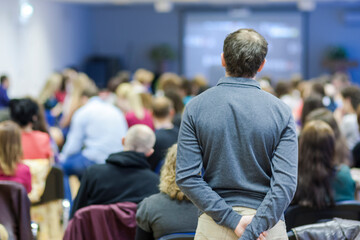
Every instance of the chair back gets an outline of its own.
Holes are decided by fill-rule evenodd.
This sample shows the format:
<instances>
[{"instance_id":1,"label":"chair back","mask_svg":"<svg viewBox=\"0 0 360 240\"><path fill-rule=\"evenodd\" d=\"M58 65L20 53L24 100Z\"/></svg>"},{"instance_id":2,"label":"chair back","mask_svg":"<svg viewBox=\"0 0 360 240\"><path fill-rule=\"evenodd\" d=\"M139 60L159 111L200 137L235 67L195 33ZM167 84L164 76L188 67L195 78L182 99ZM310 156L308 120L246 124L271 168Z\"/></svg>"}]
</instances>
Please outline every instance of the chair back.
<instances>
[{"instance_id":1,"label":"chair back","mask_svg":"<svg viewBox=\"0 0 360 240\"><path fill-rule=\"evenodd\" d=\"M0 222L5 228L9 235L9 239L20 240L31 240L32 236L30 214L30 202L25 189L22 185L16 182L8 181L0 181Z\"/></svg>"},{"instance_id":2,"label":"chair back","mask_svg":"<svg viewBox=\"0 0 360 240\"><path fill-rule=\"evenodd\" d=\"M290 206L285 213L285 219L288 232L293 228L304 225L316 223L329 221L336 217L339 218L351 220L360 220L360 201L345 201L343 202L339 202L333 207L322 209L316 209L308 207L297 206Z\"/></svg>"},{"instance_id":3,"label":"chair back","mask_svg":"<svg viewBox=\"0 0 360 240\"><path fill-rule=\"evenodd\" d=\"M188 233L174 233L166 235L158 239L159 240L193 240L195 236L195 232L192 232Z\"/></svg>"},{"instance_id":4,"label":"chair back","mask_svg":"<svg viewBox=\"0 0 360 240\"><path fill-rule=\"evenodd\" d=\"M79 240L84 239L96 239L119 240L131 240L135 239L136 223L136 214L137 204L129 202L124 202L122 203L118 203L106 205L91 205L77 210L74 216L69 223L64 236L64 240L70 240L75 239Z\"/></svg>"}]
</instances>

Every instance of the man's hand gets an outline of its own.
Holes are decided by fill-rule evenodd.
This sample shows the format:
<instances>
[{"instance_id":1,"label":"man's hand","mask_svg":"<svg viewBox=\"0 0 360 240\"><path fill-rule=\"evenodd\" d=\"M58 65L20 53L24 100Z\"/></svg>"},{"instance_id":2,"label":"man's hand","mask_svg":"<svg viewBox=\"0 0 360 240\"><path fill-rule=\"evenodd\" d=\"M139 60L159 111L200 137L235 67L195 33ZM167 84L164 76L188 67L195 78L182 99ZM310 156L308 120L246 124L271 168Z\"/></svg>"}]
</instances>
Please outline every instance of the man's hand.
<instances>
[{"instance_id":1,"label":"man's hand","mask_svg":"<svg viewBox=\"0 0 360 240\"><path fill-rule=\"evenodd\" d=\"M248 225L250 224L254 216L255 215L249 215L245 216L242 216L242 217L239 222L234 232L240 238L243 234L247 226ZM262 233L261 233L257 240L266 240L267 233L266 231Z\"/></svg>"}]
</instances>

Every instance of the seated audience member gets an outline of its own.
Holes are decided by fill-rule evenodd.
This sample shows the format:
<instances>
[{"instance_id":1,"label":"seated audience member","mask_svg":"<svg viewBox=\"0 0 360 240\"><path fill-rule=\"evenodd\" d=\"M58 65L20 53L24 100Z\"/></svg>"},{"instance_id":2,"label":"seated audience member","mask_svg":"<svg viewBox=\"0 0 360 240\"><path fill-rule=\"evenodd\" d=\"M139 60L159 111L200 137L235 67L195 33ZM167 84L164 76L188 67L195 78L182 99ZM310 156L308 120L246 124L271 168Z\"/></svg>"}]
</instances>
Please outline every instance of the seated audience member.
<instances>
[{"instance_id":1,"label":"seated audience member","mask_svg":"<svg viewBox=\"0 0 360 240\"><path fill-rule=\"evenodd\" d=\"M143 124L148 126L154 130L153 120L150 111L146 109L143 105L140 93L136 92L133 86L129 83L121 83L117 89L116 92L118 99L117 103L120 109L124 112L125 116L127 122L129 127L138 124Z\"/></svg>"},{"instance_id":2,"label":"seated audience member","mask_svg":"<svg viewBox=\"0 0 360 240\"><path fill-rule=\"evenodd\" d=\"M300 121L301 121L301 126L304 127L307 115L312 111L319 108L323 108L324 106L322 100L322 96L317 94L313 94L305 99L303 105Z\"/></svg>"},{"instance_id":3,"label":"seated audience member","mask_svg":"<svg viewBox=\"0 0 360 240\"><path fill-rule=\"evenodd\" d=\"M63 78L64 77L60 74L58 73L54 73L50 75L45 84L39 95L38 99L40 104L45 108L46 119L49 125L54 127L57 123L58 118L62 111L62 104L58 102L57 97L56 99L56 94L60 89L62 84Z\"/></svg>"},{"instance_id":4,"label":"seated audience member","mask_svg":"<svg viewBox=\"0 0 360 240\"><path fill-rule=\"evenodd\" d=\"M129 202L138 203L147 197L158 192L159 177L151 171L150 166L146 158L153 153L153 148L155 141L155 136L152 130L145 125L138 125L132 126L127 132L126 137L121 140L124 146L124 151L111 154L106 160L105 164L91 166L86 171L82 178L79 191L75 199L71 214L71 218L77 210L83 207L95 204L108 204L120 202Z\"/></svg>"},{"instance_id":5,"label":"seated audience member","mask_svg":"<svg viewBox=\"0 0 360 240\"><path fill-rule=\"evenodd\" d=\"M159 97L154 99L152 106L152 112L154 123L155 129L156 141L154 147L154 152L148 159L152 170L160 169L159 165L164 159L167 151L170 146L177 142L179 130L172 122L175 112L171 102L168 98L164 97Z\"/></svg>"},{"instance_id":6,"label":"seated audience member","mask_svg":"<svg viewBox=\"0 0 360 240\"><path fill-rule=\"evenodd\" d=\"M360 103L360 88L354 86L345 87L341 92L342 100L341 114L343 116L337 120L341 121L339 125L341 131L345 137L347 141L348 147L352 150L356 143L360 140L359 127L357 120L356 110Z\"/></svg>"},{"instance_id":7,"label":"seated audience member","mask_svg":"<svg viewBox=\"0 0 360 240\"><path fill-rule=\"evenodd\" d=\"M299 155L298 178L298 185L292 204L296 204L316 208L324 208L333 205L335 201L346 200L354 200L355 186L354 181L349 181L345 184L350 184L349 188L353 188L352 196L348 196L350 199L344 199L344 197L341 193L337 193L338 190L343 191L340 189L335 189L338 184L336 178L336 169L333 164L333 160L335 155L335 140L334 133L329 125L323 121L315 120L307 123L301 133L299 141ZM337 199L337 196L341 196L341 199Z\"/></svg>"},{"instance_id":8,"label":"seated audience member","mask_svg":"<svg viewBox=\"0 0 360 240\"><path fill-rule=\"evenodd\" d=\"M21 163L22 152L21 141L21 130L19 126L15 123L11 121L5 121L0 123L0 180L13 181L17 182L23 185L28 193L31 191L31 176L30 172L29 167Z\"/></svg>"},{"instance_id":9,"label":"seated audience member","mask_svg":"<svg viewBox=\"0 0 360 240\"><path fill-rule=\"evenodd\" d=\"M34 125L36 125L39 120L39 108L37 103L33 100L29 98L22 99L17 99L11 100L10 105L10 112L12 120L19 124L22 129L21 139L22 138L23 159L49 159L52 163L53 159L53 151L51 146L51 142L49 134L38 130L33 130Z\"/></svg>"},{"instance_id":10,"label":"seated audience member","mask_svg":"<svg viewBox=\"0 0 360 240\"><path fill-rule=\"evenodd\" d=\"M0 109L3 108L5 108L9 106L9 101L10 101L7 94L7 90L9 86L9 80L7 76L6 75L2 75L0 78Z\"/></svg>"},{"instance_id":11,"label":"seated audience member","mask_svg":"<svg viewBox=\"0 0 360 240\"><path fill-rule=\"evenodd\" d=\"M326 122L332 129L334 133L335 139L335 152L334 161L333 161L335 166L342 166L344 165L351 166L352 164L351 154L349 149L347 146L346 140L340 131L340 130L337 123L333 113L329 110L325 108L319 108L309 113L306 118L306 122L312 121L315 120L320 120Z\"/></svg>"},{"instance_id":12,"label":"seated audience member","mask_svg":"<svg viewBox=\"0 0 360 240\"><path fill-rule=\"evenodd\" d=\"M83 105L74 114L71 123L69 132L64 146L62 150L62 157L64 172L68 175L76 175L80 178L87 167L96 163L103 163L110 153L121 151L122 149L121 138L125 136L127 129L127 125L124 117L120 110L114 106L100 99L97 95L97 89L95 85L89 85L82 93L81 101Z\"/></svg>"},{"instance_id":13,"label":"seated audience member","mask_svg":"<svg viewBox=\"0 0 360 240\"><path fill-rule=\"evenodd\" d=\"M165 92L165 96L172 101L173 106L175 111L175 114L172 122L173 122L174 125L179 128L181 123L183 110L184 110L184 104L182 100L181 95L175 90L169 90Z\"/></svg>"},{"instance_id":14,"label":"seated audience member","mask_svg":"<svg viewBox=\"0 0 360 240\"><path fill-rule=\"evenodd\" d=\"M73 116L76 110L80 108L82 104L82 92L90 85L94 85L94 82L84 73L76 73L73 69L68 69L63 72L66 77L65 83L66 85L66 95L63 101L62 110L62 116L59 123L61 128L65 129L69 127Z\"/></svg>"},{"instance_id":15,"label":"seated audience member","mask_svg":"<svg viewBox=\"0 0 360 240\"><path fill-rule=\"evenodd\" d=\"M352 150L353 161L354 163L354 167L359 168L360 168L360 142L359 140L357 144L356 144ZM360 104L357 109L357 118L358 124L360 127ZM359 130L360 132L360 129Z\"/></svg>"},{"instance_id":16,"label":"seated audience member","mask_svg":"<svg viewBox=\"0 0 360 240\"><path fill-rule=\"evenodd\" d=\"M139 93L147 93L151 91L151 84L154 79L154 74L151 72L145 69L139 69L134 73L134 77L132 82L131 83L134 88L135 91Z\"/></svg>"},{"instance_id":17,"label":"seated audience member","mask_svg":"<svg viewBox=\"0 0 360 240\"><path fill-rule=\"evenodd\" d=\"M152 240L157 239L167 234L183 232L195 232L197 226L198 212L197 208L193 205L181 191L175 182L175 174L176 162L177 146L175 143L169 150L164 164L161 170L159 190L160 188L160 193L156 194L144 199L138 206L136 217L138 226L137 227L136 240Z\"/></svg>"}]
</instances>

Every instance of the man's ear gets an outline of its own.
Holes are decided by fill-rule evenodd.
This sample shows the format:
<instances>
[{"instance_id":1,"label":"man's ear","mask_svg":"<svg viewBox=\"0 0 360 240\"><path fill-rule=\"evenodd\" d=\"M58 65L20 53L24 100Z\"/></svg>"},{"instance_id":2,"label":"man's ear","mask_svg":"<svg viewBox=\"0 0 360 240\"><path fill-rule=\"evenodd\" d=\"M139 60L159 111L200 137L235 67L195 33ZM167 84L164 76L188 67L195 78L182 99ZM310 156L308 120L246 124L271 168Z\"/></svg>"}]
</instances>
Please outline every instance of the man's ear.
<instances>
[{"instance_id":1,"label":"man's ear","mask_svg":"<svg viewBox=\"0 0 360 240\"><path fill-rule=\"evenodd\" d=\"M125 146L125 137L123 137L122 140L122 145Z\"/></svg>"},{"instance_id":2,"label":"man's ear","mask_svg":"<svg viewBox=\"0 0 360 240\"><path fill-rule=\"evenodd\" d=\"M223 67L226 67L226 63L224 57L224 53L221 53L221 63Z\"/></svg>"},{"instance_id":3,"label":"man's ear","mask_svg":"<svg viewBox=\"0 0 360 240\"><path fill-rule=\"evenodd\" d=\"M264 60L261 64L258 70L257 71L257 72L261 72L266 62L266 59L264 59Z\"/></svg>"},{"instance_id":4,"label":"man's ear","mask_svg":"<svg viewBox=\"0 0 360 240\"><path fill-rule=\"evenodd\" d=\"M153 148L146 153L145 154L146 157L149 157L153 154L154 150Z\"/></svg>"}]
</instances>

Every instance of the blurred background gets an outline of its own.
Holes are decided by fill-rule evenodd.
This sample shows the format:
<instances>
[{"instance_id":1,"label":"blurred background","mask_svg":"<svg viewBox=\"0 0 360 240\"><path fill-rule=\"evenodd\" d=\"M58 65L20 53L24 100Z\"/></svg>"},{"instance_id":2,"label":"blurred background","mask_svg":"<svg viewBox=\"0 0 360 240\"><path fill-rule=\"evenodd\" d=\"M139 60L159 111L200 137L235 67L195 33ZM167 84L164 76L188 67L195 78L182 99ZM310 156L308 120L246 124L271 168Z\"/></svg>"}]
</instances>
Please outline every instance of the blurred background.
<instances>
[{"instance_id":1,"label":"blurred background","mask_svg":"<svg viewBox=\"0 0 360 240\"><path fill-rule=\"evenodd\" d=\"M273 82L289 79L295 74L301 74L305 80L338 71L346 72L353 83L360 83L360 69L358 63L360 56L360 1L353 0L224 0L34 0L0 0L0 73L10 77L11 83L8 93L10 97L29 95L37 96L49 75L70 66L88 74L100 88L105 87L108 80L120 70L128 70L132 72L139 68L144 68L159 74L166 72L174 72L189 78L199 73L203 74L208 80L211 86L225 73L220 64L223 41L227 34L239 28L246 27L254 28L269 41L269 52L267 58L267 64L262 74L271 77Z\"/></svg>"}]
</instances>

